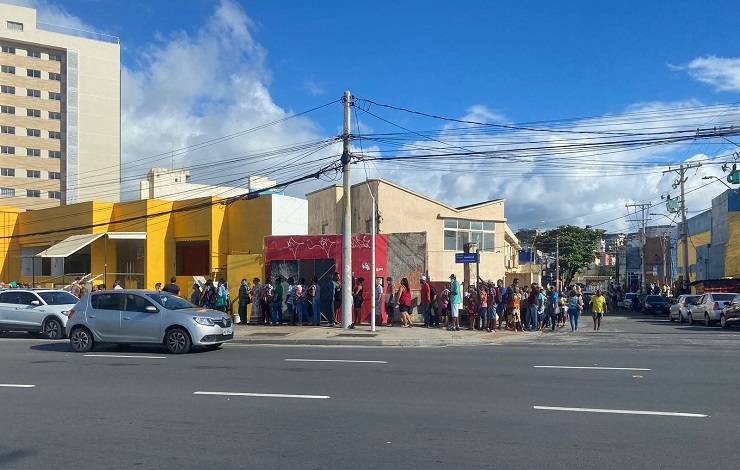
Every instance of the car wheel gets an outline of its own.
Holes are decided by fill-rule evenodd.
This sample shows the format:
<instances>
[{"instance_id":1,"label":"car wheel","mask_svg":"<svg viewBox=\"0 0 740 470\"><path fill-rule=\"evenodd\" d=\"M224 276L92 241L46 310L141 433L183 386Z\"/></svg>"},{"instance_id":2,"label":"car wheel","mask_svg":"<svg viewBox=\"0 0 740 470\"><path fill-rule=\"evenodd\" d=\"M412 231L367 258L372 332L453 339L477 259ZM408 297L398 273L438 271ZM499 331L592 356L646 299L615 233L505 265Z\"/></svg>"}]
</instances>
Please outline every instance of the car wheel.
<instances>
[{"instance_id":1,"label":"car wheel","mask_svg":"<svg viewBox=\"0 0 740 470\"><path fill-rule=\"evenodd\" d=\"M165 340L165 344L168 351L173 354L183 354L189 352L191 348L191 341L187 332L181 328L173 328L166 333Z\"/></svg>"},{"instance_id":2,"label":"car wheel","mask_svg":"<svg viewBox=\"0 0 740 470\"><path fill-rule=\"evenodd\" d=\"M44 324L43 328L43 332L44 336L48 339L55 340L63 338L64 334L63 328L60 321L52 318L47 320Z\"/></svg>"},{"instance_id":3,"label":"car wheel","mask_svg":"<svg viewBox=\"0 0 740 470\"><path fill-rule=\"evenodd\" d=\"M688 323L689 325L693 325L694 323L693 317L691 313L689 313L688 316Z\"/></svg>"},{"instance_id":4,"label":"car wheel","mask_svg":"<svg viewBox=\"0 0 740 470\"><path fill-rule=\"evenodd\" d=\"M672 314L669 311L669 320L670 322L674 322L674 318Z\"/></svg>"},{"instance_id":5,"label":"car wheel","mask_svg":"<svg viewBox=\"0 0 740 470\"><path fill-rule=\"evenodd\" d=\"M94 345L94 341L91 333L85 328L77 328L71 333L70 338L70 344L72 348L75 352L81 353L85 353L91 351Z\"/></svg>"},{"instance_id":6,"label":"car wheel","mask_svg":"<svg viewBox=\"0 0 740 470\"><path fill-rule=\"evenodd\" d=\"M720 326L724 329L728 328L728 324L726 318L724 314L721 314L720 317Z\"/></svg>"},{"instance_id":7,"label":"car wheel","mask_svg":"<svg viewBox=\"0 0 740 470\"><path fill-rule=\"evenodd\" d=\"M704 326L708 327L711 326L711 322L708 313L705 313L704 318Z\"/></svg>"}]
</instances>

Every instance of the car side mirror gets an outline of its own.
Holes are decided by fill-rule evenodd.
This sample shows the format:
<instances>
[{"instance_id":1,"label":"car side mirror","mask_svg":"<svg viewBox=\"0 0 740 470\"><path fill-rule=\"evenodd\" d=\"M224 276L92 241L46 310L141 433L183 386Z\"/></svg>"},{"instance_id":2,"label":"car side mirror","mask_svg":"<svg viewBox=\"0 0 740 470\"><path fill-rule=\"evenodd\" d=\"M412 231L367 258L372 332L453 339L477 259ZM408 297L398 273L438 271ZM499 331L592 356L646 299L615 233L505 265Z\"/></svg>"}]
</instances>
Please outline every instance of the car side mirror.
<instances>
[{"instance_id":1,"label":"car side mirror","mask_svg":"<svg viewBox=\"0 0 740 470\"><path fill-rule=\"evenodd\" d=\"M149 305L145 307L145 311L149 313L158 313L159 311L156 307Z\"/></svg>"},{"instance_id":2,"label":"car side mirror","mask_svg":"<svg viewBox=\"0 0 740 470\"><path fill-rule=\"evenodd\" d=\"M30 304L30 305L35 306L40 306L41 304L42 303L38 300L32 300Z\"/></svg>"}]
</instances>

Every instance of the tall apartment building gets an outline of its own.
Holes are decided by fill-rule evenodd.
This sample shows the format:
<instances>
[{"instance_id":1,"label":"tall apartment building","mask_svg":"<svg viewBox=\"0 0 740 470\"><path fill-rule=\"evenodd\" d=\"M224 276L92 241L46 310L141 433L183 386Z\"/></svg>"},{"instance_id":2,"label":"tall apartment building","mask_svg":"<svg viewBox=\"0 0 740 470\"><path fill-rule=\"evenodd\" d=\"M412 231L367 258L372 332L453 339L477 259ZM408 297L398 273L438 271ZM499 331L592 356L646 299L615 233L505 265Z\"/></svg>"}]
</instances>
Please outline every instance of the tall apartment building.
<instances>
[{"instance_id":1,"label":"tall apartment building","mask_svg":"<svg viewBox=\"0 0 740 470\"><path fill-rule=\"evenodd\" d=\"M36 9L4 4L0 4L0 206L36 209L95 199L117 201L120 196L120 49L118 39L110 36L36 22Z\"/></svg>"}]
</instances>

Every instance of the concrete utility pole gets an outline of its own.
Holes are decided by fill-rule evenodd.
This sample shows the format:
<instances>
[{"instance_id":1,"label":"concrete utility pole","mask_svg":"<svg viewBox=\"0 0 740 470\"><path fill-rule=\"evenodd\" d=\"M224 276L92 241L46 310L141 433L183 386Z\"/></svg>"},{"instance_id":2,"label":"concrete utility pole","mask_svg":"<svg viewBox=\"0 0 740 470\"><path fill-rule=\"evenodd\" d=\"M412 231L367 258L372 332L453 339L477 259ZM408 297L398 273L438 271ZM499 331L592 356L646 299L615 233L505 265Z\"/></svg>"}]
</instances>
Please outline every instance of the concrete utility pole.
<instances>
[{"instance_id":1,"label":"concrete utility pole","mask_svg":"<svg viewBox=\"0 0 740 470\"><path fill-rule=\"evenodd\" d=\"M688 290L689 283L688 240L687 213L687 208L685 198L685 189L684 184L687 180L685 174L687 170L700 167L701 163L695 163L691 164L682 164L676 169L671 169L664 171L663 174L674 172L678 173L679 179L674 183L673 187L680 186L680 191L681 207L680 207L682 222L682 232L683 250L682 254L683 262L683 285L682 287L684 291Z\"/></svg>"},{"instance_id":2,"label":"concrete utility pole","mask_svg":"<svg viewBox=\"0 0 740 470\"><path fill-rule=\"evenodd\" d=\"M371 330L376 332L376 289L377 291L376 280L377 276L376 271L376 232L377 202L371 188L367 174L367 170L365 167L366 177L366 183L372 202L371 243L371 277L370 282L372 286L371 307Z\"/></svg>"},{"instance_id":3,"label":"concrete utility pole","mask_svg":"<svg viewBox=\"0 0 740 470\"><path fill-rule=\"evenodd\" d=\"M647 211L652 204L628 204L625 206L629 209L630 208L641 209L641 282L640 293L645 293L646 281L645 258L646 232L646 209Z\"/></svg>"},{"instance_id":4,"label":"concrete utility pole","mask_svg":"<svg viewBox=\"0 0 740 470\"><path fill-rule=\"evenodd\" d=\"M352 97L350 91L344 91L343 147L342 160L344 204L343 221L343 234L342 257L343 268L342 285L342 328L348 328L352 323L353 302L352 295L352 242L351 209L351 180L350 167L351 157L350 148L351 144L350 123L350 114ZM373 287L373 297L374 295L374 285Z\"/></svg>"}]
</instances>

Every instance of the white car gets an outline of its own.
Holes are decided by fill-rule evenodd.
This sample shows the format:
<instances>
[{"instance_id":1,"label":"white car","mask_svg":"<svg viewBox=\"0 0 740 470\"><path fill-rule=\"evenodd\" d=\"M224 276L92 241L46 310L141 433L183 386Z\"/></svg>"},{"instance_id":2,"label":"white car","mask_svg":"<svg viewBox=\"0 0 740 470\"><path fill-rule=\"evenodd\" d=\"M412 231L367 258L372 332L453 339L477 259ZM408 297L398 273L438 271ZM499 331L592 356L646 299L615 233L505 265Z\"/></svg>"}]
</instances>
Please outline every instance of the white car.
<instances>
[{"instance_id":1,"label":"white car","mask_svg":"<svg viewBox=\"0 0 740 470\"><path fill-rule=\"evenodd\" d=\"M719 322L723 309L731 303L737 294L735 293L704 293L697 303L691 307L688 320L690 325L696 321L703 320L705 326L711 326L714 322Z\"/></svg>"},{"instance_id":2,"label":"white car","mask_svg":"<svg viewBox=\"0 0 740 470\"><path fill-rule=\"evenodd\" d=\"M0 292L0 331L19 331L38 332L50 339L64 339L69 310L80 300L68 292L62 290L24 289L8 289Z\"/></svg>"},{"instance_id":3,"label":"white car","mask_svg":"<svg viewBox=\"0 0 740 470\"><path fill-rule=\"evenodd\" d=\"M679 296L676 303L670 306L669 320L672 321L677 320L680 324L688 320L690 309L700 300L701 296L699 295L684 295Z\"/></svg>"}]
</instances>

